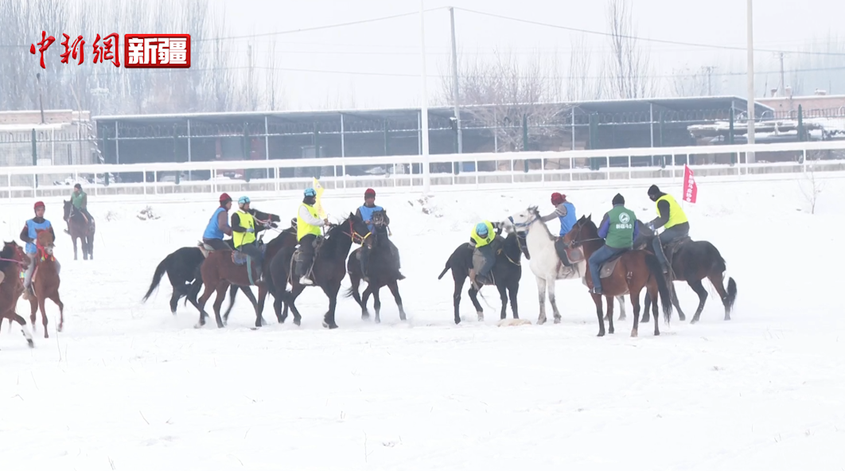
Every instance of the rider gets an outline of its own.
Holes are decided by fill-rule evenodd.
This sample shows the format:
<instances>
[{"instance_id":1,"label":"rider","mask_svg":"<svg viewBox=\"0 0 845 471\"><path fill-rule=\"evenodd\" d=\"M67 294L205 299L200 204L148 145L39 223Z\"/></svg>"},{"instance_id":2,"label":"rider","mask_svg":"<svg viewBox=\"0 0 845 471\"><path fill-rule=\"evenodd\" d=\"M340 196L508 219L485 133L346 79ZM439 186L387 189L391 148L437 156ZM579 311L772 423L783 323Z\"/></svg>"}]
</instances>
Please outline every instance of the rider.
<instances>
[{"instance_id":1,"label":"rider","mask_svg":"<svg viewBox=\"0 0 845 471\"><path fill-rule=\"evenodd\" d=\"M269 227L270 226L266 223L256 229L255 224L255 219L251 213L249 208L250 200L247 196L241 196L238 201L239 210L232 214L231 219L231 228L233 232L233 236L234 248L252 258L258 265L259 276L258 281L262 280L263 274L263 254L258 245L255 234Z\"/></svg>"},{"instance_id":2,"label":"rider","mask_svg":"<svg viewBox=\"0 0 845 471\"><path fill-rule=\"evenodd\" d=\"M76 183L71 197L71 203L75 210L81 212L85 218L88 225L92 223L93 219L87 209L87 194L83 191L80 183ZM68 229L64 231L69 234L69 227L70 221L66 221L68 225Z\"/></svg>"},{"instance_id":3,"label":"rider","mask_svg":"<svg viewBox=\"0 0 845 471\"><path fill-rule=\"evenodd\" d=\"M224 240L224 235L228 235L233 236L233 230L228 221L228 212L231 208L232 204L232 198L226 193L222 193L219 198L219 206L215 211L211 217L203 235L202 242L216 250L226 250L230 248Z\"/></svg>"},{"instance_id":4,"label":"rider","mask_svg":"<svg viewBox=\"0 0 845 471\"><path fill-rule=\"evenodd\" d=\"M502 230L504 226L502 223L492 223L488 221L484 221L477 224L473 229L470 240L470 247L474 249L472 258L474 277L471 272L471 281L476 290L480 290L481 286L486 283L490 283L488 276L495 264L496 253L503 240L500 236Z\"/></svg>"},{"instance_id":5,"label":"rider","mask_svg":"<svg viewBox=\"0 0 845 471\"><path fill-rule=\"evenodd\" d=\"M298 210L296 228L297 226L297 239L299 246L301 260L295 264L296 268L296 275L300 277L300 284L305 285L313 285L313 282L307 276L313 260L315 249L314 244L316 240L321 234L321 227L332 225L327 219L320 219L318 212L314 205L316 202L316 191L312 188L307 188L304 192L304 199Z\"/></svg>"},{"instance_id":6,"label":"rider","mask_svg":"<svg viewBox=\"0 0 845 471\"><path fill-rule=\"evenodd\" d=\"M43 202L39 201L34 204L35 217L26 221L25 225L20 235L20 239L26 243L25 252L31 261L25 273L24 285L25 289L24 294L24 299L29 299L32 294L31 280L36 264L36 258L37 252L36 239L39 232L48 230L52 233L55 241L55 233L49 220L44 219L45 205ZM55 262L57 273L60 273L61 266L57 259Z\"/></svg>"},{"instance_id":7,"label":"rider","mask_svg":"<svg viewBox=\"0 0 845 471\"><path fill-rule=\"evenodd\" d=\"M664 246L675 240L688 236L690 227L687 217L682 208L672 196L662 192L656 185L652 185L648 190L647 194L651 200L656 202L658 217L651 221L648 225L649 229L652 231L663 226L664 230L659 236L654 238L652 244L655 254L658 258L663 269L664 274L668 274L669 268L665 253L662 249L661 244Z\"/></svg>"},{"instance_id":8,"label":"rider","mask_svg":"<svg viewBox=\"0 0 845 471\"><path fill-rule=\"evenodd\" d=\"M384 215L383 225L379 224L379 236L386 232L382 229L391 223L386 211L380 206L375 205L375 198L376 194L374 189L368 188L364 194L364 204L358 208L356 215L362 219L368 226L369 232L375 233L375 225L372 220L373 213L377 211L382 211ZM363 244L361 249L360 256L361 268L363 276L363 280L369 282L367 266L369 255L369 245ZM384 240L388 243L392 255L395 262L397 272L400 268L399 257L398 250L385 234ZM382 237L377 237L376 242L381 243ZM403 275L400 279L404 279Z\"/></svg>"},{"instance_id":9,"label":"rider","mask_svg":"<svg viewBox=\"0 0 845 471\"><path fill-rule=\"evenodd\" d=\"M548 215L541 218L544 223L552 220L557 217L560 222L560 230L559 235L562 237L568 233L577 221L576 211L574 205L566 200L566 195L554 191L551 196L551 202L555 207L554 211Z\"/></svg>"},{"instance_id":10,"label":"rider","mask_svg":"<svg viewBox=\"0 0 845 471\"><path fill-rule=\"evenodd\" d=\"M625 202L624 197L620 194L616 194L612 200L613 208L604 215L598 231L598 236L605 240L605 244L593 253L588 261L593 287L590 293L601 295L602 291L600 273L601 265L618 254L632 248L638 232L635 213L624 206Z\"/></svg>"}]
</instances>

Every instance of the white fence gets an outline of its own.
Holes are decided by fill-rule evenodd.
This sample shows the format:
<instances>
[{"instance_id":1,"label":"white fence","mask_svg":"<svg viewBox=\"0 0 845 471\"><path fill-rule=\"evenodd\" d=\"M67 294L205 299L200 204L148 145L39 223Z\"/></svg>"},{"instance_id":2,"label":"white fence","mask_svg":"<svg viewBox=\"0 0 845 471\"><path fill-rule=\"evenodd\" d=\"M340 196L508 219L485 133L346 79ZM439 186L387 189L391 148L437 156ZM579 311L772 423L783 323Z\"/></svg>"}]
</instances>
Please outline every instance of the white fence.
<instances>
[{"instance_id":1,"label":"white fence","mask_svg":"<svg viewBox=\"0 0 845 471\"><path fill-rule=\"evenodd\" d=\"M679 182L683 178L684 162L693 157L699 161L730 160L733 154L734 164L690 164L696 177L710 180L775 179L794 178L806 169L809 158L816 172L845 172L845 141L818 141L779 144L614 149L558 152L526 152L430 155L427 159L419 155L248 161L232 161L106 165L0 167L0 196L11 198L49 198L68 195L72 181L95 181L84 185L90 197L156 196L156 198L186 200L210 193L228 192L257 194L298 194L312 182L312 176L318 176L322 186L336 194L357 194L365 187L378 188L383 194L422 190L425 176L420 171L429 162L431 189L500 189L524 187L541 188L545 186L570 189L606 186L622 187L654 182ZM354 166L380 166L388 171L382 175L349 176L346 169ZM263 176L247 180L224 176L233 172L250 170ZM789 158L789 162L768 163L761 160L774 155ZM136 183L122 183L114 177L130 176L140 181ZM745 163L748 152L756 154L757 163ZM281 176L286 173L308 175L307 177ZM468 164L475 170L459 170ZM478 169L487 166L486 172Z\"/></svg>"}]
</instances>

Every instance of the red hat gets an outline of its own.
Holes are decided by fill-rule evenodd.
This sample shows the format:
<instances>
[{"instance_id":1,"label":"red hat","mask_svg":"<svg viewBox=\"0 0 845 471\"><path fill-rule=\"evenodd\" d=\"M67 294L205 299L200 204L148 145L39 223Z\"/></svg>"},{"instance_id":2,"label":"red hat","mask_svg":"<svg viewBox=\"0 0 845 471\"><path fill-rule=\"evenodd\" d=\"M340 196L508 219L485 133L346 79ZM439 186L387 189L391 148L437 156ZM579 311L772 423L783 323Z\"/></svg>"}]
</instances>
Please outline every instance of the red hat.
<instances>
[{"instance_id":1,"label":"red hat","mask_svg":"<svg viewBox=\"0 0 845 471\"><path fill-rule=\"evenodd\" d=\"M374 189L370 188L367 188L364 194L365 198L369 196L375 197L376 195L376 193Z\"/></svg>"},{"instance_id":2,"label":"red hat","mask_svg":"<svg viewBox=\"0 0 845 471\"><path fill-rule=\"evenodd\" d=\"M219 201L222 205L223 204L233 200L232 199L227 193L222 193L219 198Z\"/></svg>"},{"instance_id":3,"label":"red hat","mask_svg":"<svg viewBox=\"0 0 845 471\"><path fill-rule=\"evenodd\" d=\"M556 205L560 204L564 202L566 197L562 194L558 192L554 192L551 196L551 200L552 204Z\"/></svg>"},{"instance_id":4,"label":"red hat","mask_svg":"<svg viewBox=\"0 0 845 471\"><path fill-rule=\"evenodd\" d=\"M43 201L37 201L34 206L34 210L36 210L40 207L45 208L45 205Z\"/></svg>"}]
</instances>

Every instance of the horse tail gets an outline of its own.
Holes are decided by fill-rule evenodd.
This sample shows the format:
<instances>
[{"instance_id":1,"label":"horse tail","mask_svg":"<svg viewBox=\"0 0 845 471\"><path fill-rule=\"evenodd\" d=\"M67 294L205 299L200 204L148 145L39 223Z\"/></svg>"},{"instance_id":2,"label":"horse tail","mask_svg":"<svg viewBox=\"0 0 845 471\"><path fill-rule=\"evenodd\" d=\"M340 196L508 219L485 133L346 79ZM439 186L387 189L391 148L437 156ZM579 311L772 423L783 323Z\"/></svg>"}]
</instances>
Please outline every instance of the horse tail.
<instances>
[{"instance_id":1,"label":"horse tail","mask_svg":"<svg viewBox=\"0 0 845 471\"><path fill-rule=\"evenodd\" d=\"M144 297L142 298L142 302L146 302L153 292L158 286L163 276L167 270L169 263L171 255L169 255L163 259L157 267L154 273L152 281L150 286Z\"/></svg>"},{"instance_id":2,"label":"horse tail","mask_svg":"<svg viewBox=\"0 0 845 471\"><path fill-rule=\"evenodd\" d=\"M726 307L729 311L732 310L737 294L737 289L736 284L733 278L729 278L727 288L727 296L724 302Z\"/></svg>"},{"instance_id":3,"label":"horse tail","mask_svg":"<svg viewBox=\"0 0 845 471\"><path fill-rule=\"evenodd\" d=\"M651 273L655 278L657 282L660 301L664 314L665 321L668 323L670 320L673 308L670 288L664 275L659 261L654 255L646 254L645 257L645 261ZM657 300L652 300L652 302L657 302Z\"/></svg>"},{"instance_id":4,"label":"horse tail","mask_svg":"<svg viewBox=\"0 0 845 471\"><path fill-rule=\"evenodd\" d=\"M718 274L721 279L727 269L725 261L716 247L711 244L710 245L711 254L714 259L711 269L713 274ZM737 289L735 281L729 277L726 291L727 295L723 301L727 310L731 310L735 301L737 293Z\"/></svg>"},{"instance_id":5,"label":"horse tail","mask_svg":"<svg viewBox=\"0 0 845 471\"><path fill-rule=\"evenodd\" d=\"M451 256L449 260L448 259L443 270L438 277L438 280L442 279L442 278L451 268Z\"/></svg>"}]
</instances>

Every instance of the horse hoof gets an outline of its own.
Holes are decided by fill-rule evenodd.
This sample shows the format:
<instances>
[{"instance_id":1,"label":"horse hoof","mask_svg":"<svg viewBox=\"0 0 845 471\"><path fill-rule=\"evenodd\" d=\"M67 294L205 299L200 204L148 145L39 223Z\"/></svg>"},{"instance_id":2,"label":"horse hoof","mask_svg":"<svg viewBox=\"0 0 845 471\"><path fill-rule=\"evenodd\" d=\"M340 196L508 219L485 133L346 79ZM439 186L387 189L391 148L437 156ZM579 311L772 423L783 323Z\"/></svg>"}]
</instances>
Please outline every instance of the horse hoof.
<instances>
[{"instance_id":1,"label":"horse hoof","mask_svg":"<svg viewBox=\"0 0 845 471\"><path fill-rule=\"evenodd\" d=\"M604 331L600 331L597 335L597 337L602 337L606 334L605 333Z\"/></svg>"},{"instance_id":2,"label":"horse hoof","mask_svg":"<svg viewBox=\"0 0 845 471\"><path fill-rule=\"evenodd\" d=\"M631 337L638 337L638 331L637 329L633 329L631 333Z\"/></svg>"},{"instance_id":3,"label":"horse hoof","mask_svg":"<svg viewBox=\"0 0 845 471\"><path fill-rule=\"evenodd\" d=\"M200 329L199 328L203 327L203 324L198 323L194 325L195 330L196 329Z\"/></svg>"},{"instance_id":4,"label":"horse hoof","mask_svg":"<svg viewBox=\"0 0 845 471\"><path fill-rule=\"evenodd\" d=\"M27 339L27 343L29 348L34 348L34 341L31 339Z\"/></svg>"},{"instance_id":5,"label":"horse hoof","mask_svg":"<svg viewBox=\"0 0 845 471\"><path fill-rule=\"evenodd\" d=\"M295 325L300 326L301 324L301 320L299 319L294 319L294 321L293 321Z\"/></svg>"},{"instance_id":6,"label":"horse hoof","mask_svg":"<svg viewBox=\"0 0 845 471\"><path fill-rule=\"evenodd\" d=\"M546 320L545 318L538 318L537 324L540 325L541 325L545 324Z\"/></svg>"},{"instance_id":7,"label":"horse hoof","mask_svg":"<svg viewBox=\"0 0 845 471\"><path fill-rule=\"evenodd\" d=\"M454 321L456 325L459 325L461 321L462 320L458 317L459 318L455 318Z\"/></svg>"},{"instance_id":8,"label":"horse hoof","mask_svg":"<svg viewBox=\"0 0 845 471\"><path fill-rule=\"evenodd\" d=\"M561 322L561 318L559 317L555 317L554 322L554 324L560 324Z\"/></svg>"}]
</instances>

